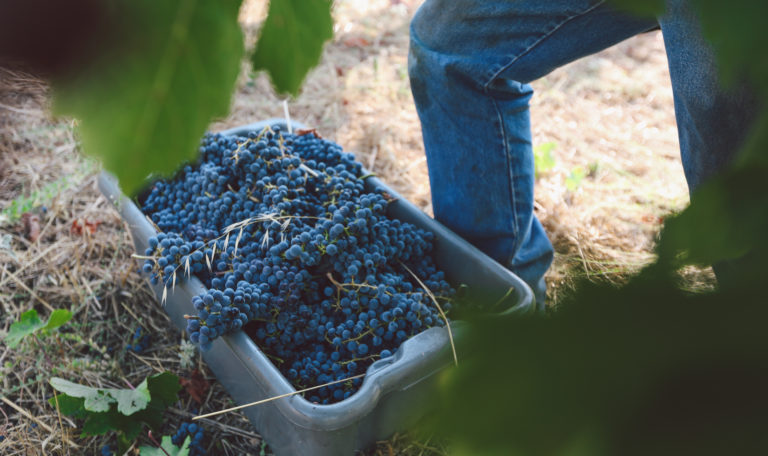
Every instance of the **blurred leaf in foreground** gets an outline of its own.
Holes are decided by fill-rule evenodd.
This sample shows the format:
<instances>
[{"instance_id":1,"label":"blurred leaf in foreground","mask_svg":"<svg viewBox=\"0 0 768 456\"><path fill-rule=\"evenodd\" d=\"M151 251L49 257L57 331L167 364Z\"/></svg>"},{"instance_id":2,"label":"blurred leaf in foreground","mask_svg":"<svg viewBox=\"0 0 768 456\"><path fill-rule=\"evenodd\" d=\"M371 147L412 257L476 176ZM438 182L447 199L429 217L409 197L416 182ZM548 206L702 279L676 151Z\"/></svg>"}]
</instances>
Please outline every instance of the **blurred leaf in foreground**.
<instances>
[{"instance_id":1,"label":"blurred leaf in foreground","mask_svg":"<svg viewBox=\"0 0 768 456\"><path fill-rule=\"evenodd\" d=\"M695 454L699 455L756 454L768 447L768 386L768 334L765 330L768 313L764 300L751 300L749 290L693 296L681 292L675 285L649 271L621 290L588 284L555 315L482 320L474 322L458 368L447 371L442 379L441 413L433 429L467 454L623 456Z\"/></svg>"},{"instance_id":2,"label":"blurred leaf in foreground","mask_svg":"<svg viewBox=\"0 0 768 456\"><path fill-rule=\"evenodd\" d=\"M196 159L198 142L213 118L226 115L243 53L243 38L237 19L240 2L235 0L207 1L184 0L154 1L147 0L127 1L116 1L111 16L110 29L120 32L102 47L101 54L66 77L54 81L54 106L57 113L71 115L80 120L80 133L85 153L101 158L106 168L117 176L124 191L132 195L140 188L150 173L171 173L182 161Z\"/></svg>"},{"instance_id":3,"label":"blurred leaf in foreground","mask_svg":"<svg viewBox=\"0 0 768 456\"><path fill-rule=\"evenodd\" d=\"M263 25L252 61L254 70L267 70L278 92L297 95L302 82L309 70L319 62L324 43L333 36L333 23L331 15L331 0L271 0L269 6L268 17Z\"/></svg>"}]
</instances>

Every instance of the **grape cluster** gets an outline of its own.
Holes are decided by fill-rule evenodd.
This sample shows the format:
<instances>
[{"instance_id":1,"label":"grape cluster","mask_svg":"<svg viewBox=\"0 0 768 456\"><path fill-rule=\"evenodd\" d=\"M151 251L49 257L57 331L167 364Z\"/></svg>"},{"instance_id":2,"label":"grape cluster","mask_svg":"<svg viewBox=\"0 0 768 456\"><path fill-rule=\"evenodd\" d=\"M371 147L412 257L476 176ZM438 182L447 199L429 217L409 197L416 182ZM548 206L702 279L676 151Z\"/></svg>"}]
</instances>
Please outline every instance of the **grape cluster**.
<instances>
[{"instance_id":1,"label":"grape cluster","mask_svg":"<svg viewBox=\"0 0 768 456\"><path fill-rule=\"evenodd\" d=\"M115 452L115 450L113 446L108 444L103 446L102 445L100 452L101 456L114 456Z\"/></svg>"},{"instance_id":2,"label":"grape cluster","mask_svg":"<svg viewBox=\"0 0 768 456\"><path fill-rule=\"evenodd\" d=\"M446 309L453 291L431 258L434 234L384 215L391 198L388 194L365 192L361 165L334 143L312 135L293 135L274 127L245 137L208 135L203 139L200 164L185 166L173 180L156 182L144 202L143 209L162 232L150 239L143 268L153 283L163 283L166 292L193 273L208 287L206 291L192 300L198 314L188 319L189 338L205 351L218 336L243 328L297 388L343 380L364 372L373 361L391 356L403 341L429 327L445 325L432 299L416 278L420 279ZM360 378L315 390L309 399L318 403L332 403L348 397L360 384Z\"/></svg>"},{"instance_id":3,"label":"grape cluster","mask_svg":"<svg viewBox=\"0 0 768 456\"><path fill-rule=\"evenodd\" d=\"M149 333L145 331L142 327L137 327L133 334L131 338L131 342L126 345L126 349L135 353L140 354L145 350L149 348L151 341L151 337Z\"/></svg>"},{"instance_id":4,"label":"grape cluster","mask_svg":"<svg viewBox=\"0 0 768 456\"><path fill-rule=\"evenodd\" d=\"M189 452L189 456L201 456L207 454L203 446L204 433L201 427L195 423L182 422L177 431L172 437L172 443L178 447L181 447L188 435L190 437Z\"/></svg>"}]
</instances>

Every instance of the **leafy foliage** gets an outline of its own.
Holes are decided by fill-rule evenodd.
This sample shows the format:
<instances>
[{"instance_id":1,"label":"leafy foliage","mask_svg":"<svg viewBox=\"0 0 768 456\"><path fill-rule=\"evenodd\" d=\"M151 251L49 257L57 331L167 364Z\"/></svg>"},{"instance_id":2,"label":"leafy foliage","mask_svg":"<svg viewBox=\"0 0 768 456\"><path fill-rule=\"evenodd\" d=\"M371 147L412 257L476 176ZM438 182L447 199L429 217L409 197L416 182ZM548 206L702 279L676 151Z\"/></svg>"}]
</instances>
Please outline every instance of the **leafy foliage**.
<instances>
[{"instance_id":1,"label":"leafy foliage","mask_svg":"<svg viewBox=\"0 0 768 456\"><path fill-rule=\"evenodd\" d=\"M319 62L324 42L333 36L333 23L330 10L331 4L330 0L271 0L268 16L263 26L256 50L252 57L253 70L267 70L278 92L291 94L296 96L307 72Z\"/></svg>"},{"instance_id":2,"label":"leafy foliage","mask_svg":"<svg viewBox=\"0 0 768 456\"><path fill-rule=\"evenodd\" d=\"M39 17L40 9L50 10L51 6L41 0L11 2L0 10L0 35L8 37L0 43L0 59L21 60L53 81L55 112L79 118L83 151L102 160L106 169L117 176L124 191L132 195L141 188L150 173L169 174L182 162L195 160L197 142L212 119L226 115L244 54L243 37L237 20L241 0L204 1L188 0L153 1L149 0L102 2L92 0L75 0L64 6L54 6L52 19ZM252 60L255 70L267 70L279 92L296 95L307 72L318 63L324 42L332 37L331 0L273 0Z\"/></svg>"},{"instance_id":3,"label":"leafy foliage","mask_svg":"<svg viewBox=\"0 0 768 456\"><path fill-rule=\"evenodd\" d=\"M761 430L768 398L760 392L768 378L767 339L764 328L768 309L749 300L750 292L687 295L665 278L647 272L622 289L591 285L586 286L554 315L475 321L468 337L468 344L459 347L460 367L445 374L439 405L445 408L433 430L457 440L471 454L562 455L725 454L754 454L754 450L768 444L768 439Z\"/></svg>"},{"instance_id":4,"label":"leafy foliage","mask_svg":"<svg viewBox=\"0 0 768 456\"><path fill-rule=\"evenodd\" d=\"M134 389L96 388L81 385L56 377L50 379L50 383L55 389L72 397L85 399L83 406L86 410L96 412L107 412L112 404L116 404L118 412L124 415L129 416L134 413L145 408L151 400L146 378L140 385Z\"/></svg>"},{"instance_id":5,"label":"leafy foliage","mask_svg":"<svg viewBox=\"0 0 768 456\"><path fill-rule=\"evenodd\" d=\"M168 372L164 372L147 378L135 389L94 388L76 384L59 378L52 378L50 382L53 387L62 393L49 400L50 405L57 406L62 414L85 420L82 435L100 435L112 430L122 433L125 440L134 440L145 423L154 429L158 429L163 421L162 412L170 405L176 402L178 392L181 388L178 377Z\"/></svg>"},{"instance_id":6,"label":"leafy foliage","mask_svg":"<svg viewBox=\"0 0 768 456\"><path fill-rule=\"evenodd\" d=\"M141 0L117 2L112 18L113 26L132 39L110 43L98 57L69 76L55 82L55 110L60 114L71 115L81 120L80 133L86 153L100 157L106 168L116 174L124 190L129 193L135 192L151 172L170 173L184 160L193 160L196 156L198 139L204 132L212 118L226 115L243 53L243 37L237 21L239 2L234 0L212 1L175 0L160 2Z\"/></svg>"},{"instance_id":7,"label":"leafy foliage","mask_svg":"<svg viewBox=\"0 0 768 456\"><path fill-rule=\"evenodd\" d=\"M169 436L162 436L161 448L147 446L143 446L139 448L141 456L188 456L189 452L190 439L189 436L185 439L181 447L178 447L172 443L172 438Z\"/></svg>"},{"instance_id":8,"label":"leafy foliage","mask_svg":"<svg viewBox=\"0 0 768 456\"><path fill-rule=\"evenodd\" d=\"M15 348L24 337L39 331L48 332L61 326L70 320L73 314L69 310L63 309L58 309L53 311L47 322L42 322L39 318L36 310L32 309L20 315L20 320L12 324L8 333L4 339L9 348Z\"/></svg>"}]
</instances>

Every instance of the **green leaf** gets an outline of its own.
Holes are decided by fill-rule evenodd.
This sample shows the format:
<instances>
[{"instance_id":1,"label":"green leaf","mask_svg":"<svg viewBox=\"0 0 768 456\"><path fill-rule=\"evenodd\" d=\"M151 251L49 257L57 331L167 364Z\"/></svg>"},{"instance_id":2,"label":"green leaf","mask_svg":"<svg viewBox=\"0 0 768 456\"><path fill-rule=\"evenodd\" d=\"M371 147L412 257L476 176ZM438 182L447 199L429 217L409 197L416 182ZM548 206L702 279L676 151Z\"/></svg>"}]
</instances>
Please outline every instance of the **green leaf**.
<instances>
[{"instance_id":1,"label":"green leaf","mask_svg":"<svg viewBox=\"0 0 768 456\"><path fill-rule=\"evenodd\" d=\"M113 410L109 412L87 412L86 420L83 426L82 437L97 435L102 435L112 431L116 431L121 432L127 436L131 441L135 438L141 430L142 423L137 420L124 420L125 417Z\"/></svg>"},{"instance_id":2,"label":"green leaf","mask_svg":"<svg viewBox=\"0 0 768 456\"><path fill-rule=\"evenodd\" d=\"M331 2L327 0L271 0L269 7L268 16L262 27L256 50L252 57L253 70L267 70L278 93L289 93L295 97L308 71L318 63L322 52L323 43L333 37L333 23L331 15Z\"/></svg>"},{"instance_id":3,"label":"green leaf","mask_svg":"<svg viewBox=\"0 0 768 456\"><path fill-rule=\"evenodd\" d=\"M52 312L47 323L43 328L45 330L51 330L59 327L68 322L72 318L73 314L71 311L64 309L57 309Z\"/></svg>"},{"instance_id":4,"label":"green leaf","mask_svg":"<svg viewBox=\"0 0 768 456\"><path fill-rule=\"evenodd\" d=\"M125 436L126 440L131 441L138 437L142 430L144 424L149 424L153 429L157 428L156 420L162 422L162 416L164 409L152 409L150 412L150 407L128 416L124 415L117 411L113 405L108 412L88 412L86 420L83 426L83 436L92 435L100 435L114 431L120 433ZM149 422L147 414L155 419Z\"/></svg>"},{"instance_id":5,"label":"green leaf","mask_svg":"<svg viewBox=\"0 0 768 456\"><path fill-rule=\"evenodd\" d=\"M582 167L578 166L573 168L571 172L565 181L566 187L568 191L572 192L576 190L580 186L581 182L586 175L586 173Z\"/></svg>"},{"instance_id":6,"label":"green leaf","mask_svg":"<svg viewBox=\"0 0 768 456\"><path fill-rule=\"evenodd\" d=\"M117 408L119 412L127 416L129 416L137 411L145 409L151 400L150 392L147 386L147 380L145 379L141 384L134 389L125 389L111 390L110 392L112 396L117 402Z\"/></svg>"},{"instance_id":7,"label":"green leaf","mask_svg":"<svg viewBox=\"0 0 768 456\"><path fill-rule=\"evenodd\" d=\"M21 315L19 321L12 324L9 332L4 339L9 348L15 348L23 338L40 330L48 331L57 328L70 320L73 314L69 310L61 309L54 310L46 323L43 323L39 318L36 309L31 309Z\"/></svg>"},{"instance_id":8,"label":"green leaf","mask_svg":"<svg viewBox=\"0 0 768 456\"><path fill-rule=\"evenodd\" d=\"M175 403L178 398L177 394L181 387L177 376L168 372L164 372L145 379L135 390L110 388L102 389L88 387L57 378L52 378L50 382L54 388L65 393L57 395L61 412L66 415L85 419L82 432L83 436L104 434L111 431L117 431L126 441L132 441L138 436L145 423L157 431L163 423L163 414L168 405ZM52 397L48 402L55 407L55 401Z\"/></svg>"},{"instance_id":9,"label":"green leaf","mask_svg":"<svg viewBox=\"0 0 768 456\"><path fill-rule=\"evenodd\" d=\"M155 447L147 446L143 446L139 448L141 456L187 456L189 453L190 436L187 436L184 441L181 448L175 446L172 442L172 438L169 436L163 436L161 443L162 449Z\"/></svg>"},{"instance_id":10,"label":"green leaf","mask_svg":"<svg viewBox=\"0 0 768 456\"><path fill-rule=\"evenodd\" d=\"M520 315L507 319L476 317L469 325L463 353L468 353L457 368L443 372L434 420L427 433L436 432L456 445L471 448L467 454L548 455L696 455L751 454L768 443L760 418L768 405L768 397L759 393L768 380L768 339L764 330L768 312L763 299L744 299L764 290L764 281L737 292L688 293L677 289L673 281L647 272L619 290L612 284L579 284L571 298L559 303L558 311L550 315Z\"/></svg>"},{"instance_id":11,"label":"green leaf","mask_svg":"<svg viewBox=\"0 0 768 456\"><path fill-rule=\"evenodd\" d=\"M4 339L9 348L15 348L24 337L37 331L46 325L40 321L36 310L32 309L21 314L19 321L12 324L8 333Z\"/></svg>"},{"instance_id":12,"label":"green leaf","mask_svg":"<svg viewBox=\"0 0 768 456\"><path fill-rule=\"evenodd\" d=\"M243 38L237 19L240 2L236 0L205 1L193 0L135 0L114 2L115 28L120 30L120 40L114 44L108 44L101 55L66 79L54 81L54 106L57 113L71 115L80 119L80 135L85 153L101 159L106 169L117 176L124 191L134 195L150 173L168 174L176 169L182 161L196 159L199 140L213 118L226 115L243 54Z\"/></svg>"},{"instance_id":13,"label":"green leaf","mask_svg":"<svg viewBox=\"0 0 768 456\"><path fill-rule=\"evenodd\" d=\"M74 383L57 377L52 377L49 383L57 390L73 397L84 398L84 408L89 411L96 412L108 412L111 404L115 403L119 412L124 415L130 415L147 407L151 399L146 380L134 389L96 388L86 386Z\"/></svg>"},{"instance_id":14,"label":"green leaf","mask_svg":"<svg viewBox=\"0 0 768 456\"><path fill-rule=\"evenodd\" d=\"M556 148L556 142L547 142L534 147L534 162L535 178L538 178L542 175L550 171L555 165L555 160L551 152Z\"/></svg>"},{"instance_id":15,"label":"green leaf","mask_svg":"<svg viewBox=\"0 0 768 456\"><path fill-rule=\"evenodd\" d=\"M764 20L768 7L764 0L741 0L737 8L733 8L726 2L715 0L692 0L691 4L698 14L702 25L702 32L715 49L721 74L727 83L740 83L745 80L749 81L754 91L762 96L763 100L768 96L768 57L764 51L765 47L768 42L768 31L764 25Z\"/></svg>"},{"instance_id":16,"label":"green leaf","mask_svg":"<svg viewBox=\"0 0 768 456\"><path fill-rule=\"evenodd\" d=\"M58 401L58 407L61 414L69 416L83 417L85 411L84 408L84 399L70 396L63 394L58 394L48 400L49 404L55 408L56 408Z\"/></svg>"},{"instance_id":17,"label":"green leaf","mask_svg":"<svg viewBox=\"0 0 768 456\"><path fill-rule=\"evenodd\" d=\"M181 388L181 385L177 376L169 372L164 372L150 377L146 380L152 399L152 403L163 406L167 406L175 403L178 399L178 393Z\"/></svg>"}]
</instances>

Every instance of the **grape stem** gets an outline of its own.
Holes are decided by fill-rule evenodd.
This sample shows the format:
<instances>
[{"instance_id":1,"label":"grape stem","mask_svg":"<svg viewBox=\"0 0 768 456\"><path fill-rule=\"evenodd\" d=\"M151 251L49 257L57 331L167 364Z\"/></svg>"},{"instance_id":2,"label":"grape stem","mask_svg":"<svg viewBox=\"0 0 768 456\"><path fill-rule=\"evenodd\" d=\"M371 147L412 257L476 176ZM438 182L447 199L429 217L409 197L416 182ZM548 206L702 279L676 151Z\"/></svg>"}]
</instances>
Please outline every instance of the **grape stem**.
<instances>
[{"instance_id":1,"label":"grape stem","mask_svg":"<svg viewBox=\"0 0 768 456\"><path fill-rule=\"evenodd\" d=\"M299 394L328 386L353 380L364 377L367 374L361 374L354 376L345 378L320 385L314 386L268 398L234 407L202 415L199 415L192 418L193 421L218 415L269 402L279 399Z\"/></svg>"},{"instance_id":2,"label":"grape stem","mask_svg":"<svg viewBox=\"0 0 768 456\"><path fill-rule=\"evenodd\" d=\"M425 291L432 300L435 305L436 306L445 322L450 342L455 365L458 366L458 362L456 350L452 333L451 327L447 318L442 308L439 304L437 300L432 292L408 266L401 262L400 263L414 278Z\"/></svg>"}]
</instances>

